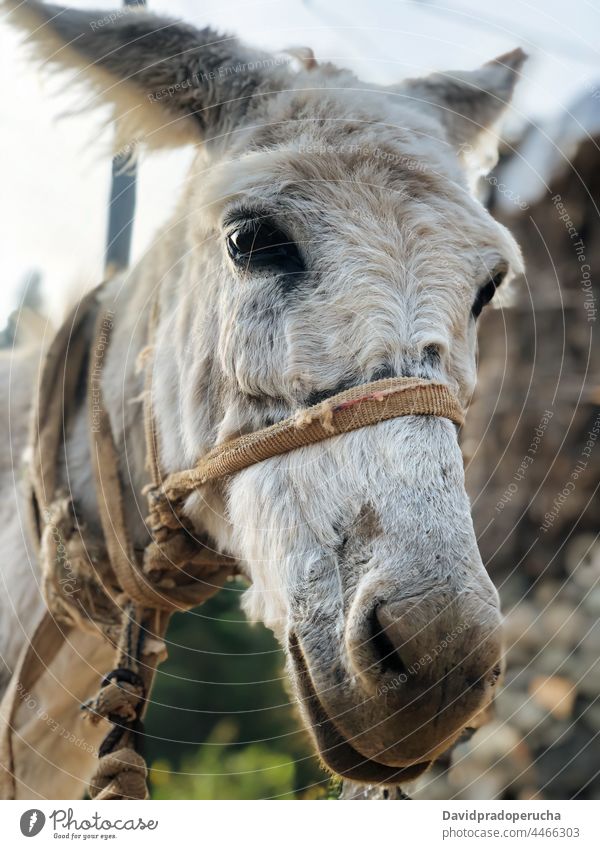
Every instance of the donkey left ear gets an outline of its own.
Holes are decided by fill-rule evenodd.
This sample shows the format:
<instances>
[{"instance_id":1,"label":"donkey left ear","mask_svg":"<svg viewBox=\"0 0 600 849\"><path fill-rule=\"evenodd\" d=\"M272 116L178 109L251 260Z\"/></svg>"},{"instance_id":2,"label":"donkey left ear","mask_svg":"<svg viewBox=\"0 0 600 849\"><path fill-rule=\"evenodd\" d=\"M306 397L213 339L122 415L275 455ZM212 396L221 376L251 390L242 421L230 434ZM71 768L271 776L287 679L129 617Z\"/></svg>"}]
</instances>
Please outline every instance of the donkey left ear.
<instances>
[{"instance_id":1,"label":"donkey left ear","mask_svg":"<svg viewBox=\"0 0 600 849\"><path fill-rule=\"evenodd\" d=\"M498 138L493 131L509 104L522 67L528 55L518 48L496 58L474 71L454 71L439 73L420 79L410 79L395 87L394 91L408 96L414 103L415 107L424 108L434 112L445 128L448 140L457 150L468 170L477 174L487 173L494 165L497 159Z\"/></svg>"},{"instance_id":2,"label":"donkey left ear","mask_svg":"<svg viewBox=\"0 0 600 849\"><path fill-rule=\"evenodd\" d=\"M7 20L24 32L36 58L52 70L73 72L72 83L85 82L94 95L85 97L81 108L109 106L116 133L116 147L129 146L132 141L143 141L144 145L156 148L212 139L223 142L242 121L257 90L269 79L278 78L277 72L285 73L285 64L266 53L246 47L234 38L222 36L209 28L199 29L179 21L149 13L140 4L103 12L52 5L36 0L0 0L0 10L13 10Z\"/></svg>"}]
</instances>

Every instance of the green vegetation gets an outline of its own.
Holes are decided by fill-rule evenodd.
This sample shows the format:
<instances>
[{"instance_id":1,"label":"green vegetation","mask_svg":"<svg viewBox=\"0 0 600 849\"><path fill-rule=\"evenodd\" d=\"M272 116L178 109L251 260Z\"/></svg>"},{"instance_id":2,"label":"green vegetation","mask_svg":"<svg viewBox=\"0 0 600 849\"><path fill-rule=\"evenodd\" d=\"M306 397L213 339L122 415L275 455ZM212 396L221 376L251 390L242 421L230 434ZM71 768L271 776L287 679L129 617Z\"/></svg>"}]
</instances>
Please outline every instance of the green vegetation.
<instances>
[{"instance_id":1,"label":"green vegetation","mask_svg":"<svg viewBox=\"0 0 600 849\"><path fill-rule=\"evenodd\" d=\"M261 626L249 626L240 609L239 600L244 585L235 581L201 607L173 618L168 634L169 658L159 669L146 724L146 752L151 771L151 789L154 798L197 799L327 798L328 777L321 768L285 690L284 657L271 633Z\"/></svg>"}]
</instances>

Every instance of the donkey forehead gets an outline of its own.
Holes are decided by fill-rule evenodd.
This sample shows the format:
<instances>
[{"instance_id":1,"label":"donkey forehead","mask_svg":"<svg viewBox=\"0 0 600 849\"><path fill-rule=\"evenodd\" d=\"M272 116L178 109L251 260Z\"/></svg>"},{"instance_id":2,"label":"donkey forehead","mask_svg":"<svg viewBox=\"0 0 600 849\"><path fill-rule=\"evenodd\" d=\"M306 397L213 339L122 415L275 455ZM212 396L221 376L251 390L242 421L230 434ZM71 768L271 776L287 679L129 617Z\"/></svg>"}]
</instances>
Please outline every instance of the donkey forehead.
<instances>
[{"instance_id":1,"label":"donkey forehead","mask_svg":"<svg viewBox=\"0 0 600 849\"><path fill-rule=\"evenodd\" d=\"M464 186L464 179L455 151L446 139L441 125L429 116L399 105L388 92L374 90L367 93L356 89L349 91L341 87L335 89L317 88L311 91L288 91L257 99L246 118L245 128L221 140L216 148L218 157L225 150L227 160L240 160L250 153L279 153L270 160L254 157L250 170L259 167L259 174L275 170L283 178L287 169L293 179L314 176L323 179L343 179L349 176L372 176L390 187L417 170L423 175L422 184L434 183L443 173Z\"/></svg>"},{"instance_id":2,"label":"donkey forehead","mask_svg":"<svg viewBox=\"0 0 600 849\"><path fill-rule=\"evenodd\" d=\"M358 88L361 84L355 81L357 87L349 91L342 88L283 93L259 105L258 120L253 121L248 144L258 149L263 149L292 144L296 142L329 146L336 151L350 151L353 144L356 148L367 147L371 153L378 148L383 152L388 150L394 156L399 154L422 161L423 157L449 157L447 163L456 162L456 156L439 122L430 116L408 108L385 91L372 90L367 93Z\"/></svg>"},{"instance_id":3,"label":"donkey forehead","mask_svg":"<svg viewBox=\"0 0 600 849\"><path fill-rule=\"evenodd\" d=\"M492 253L504 255L509 262L514 251L512 241L467 190L451 167L443 171L439 156L431 162L421 153L413 155L406 146L373 140L371 136L332 139L320 132L309 137L304 132L291 142L267 149L251 149L238 156L213 164L207 173L204 162L195 185L198 193L194 207L201 212L204 224L218 228L231 210L238 206L250 215L274 214L300 239L314 240L311 249L318 253L320 247L340 240L357 253L418 254L424 263L444 262L445 266L486 265Z\"/></svg>"}]
</instances>

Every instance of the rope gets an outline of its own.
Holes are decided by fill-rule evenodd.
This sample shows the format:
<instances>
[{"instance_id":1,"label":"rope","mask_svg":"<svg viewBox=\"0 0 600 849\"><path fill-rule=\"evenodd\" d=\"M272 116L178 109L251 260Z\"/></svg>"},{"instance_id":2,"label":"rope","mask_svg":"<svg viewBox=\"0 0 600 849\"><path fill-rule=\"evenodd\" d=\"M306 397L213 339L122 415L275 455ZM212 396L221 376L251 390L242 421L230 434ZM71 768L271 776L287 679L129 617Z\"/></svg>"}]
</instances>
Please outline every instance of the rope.
<instances>
[{"instance_id":1,"label":"rope","mask_svg":"<svg viewBox=\"0 0 600 849\"><path fill-rule=\"evenodd\" d=\"M149 524L155 533L162 528L175 528L177 523L177 509L188 495L204 484L238 472L259 462L329 438L398 417L420 415L444 417L459 425L464 424L464 414L460 403L444 384L417 378L399 377L380 380L358 386L337 394L317 405L298 411L294 416L272 426L240 437L217 446L201 459L193 469L171 474L159 489L154 489L150 494L150 511Z\"/></svg>"},{"instance_id":2,"label":"rope","mask_svg":"<svg viewBox=\"0 0 600 849\"><path fill-rule=\"evenodd\" d=\"M153 669L144 667L141 662L145 631L143 624L144 612L129 602L123 612L123 623L115 668L103 679L98 696L81 706L90 722L97 724L103 719L108 720L113 726L100 745L98 766L90 782L89 790L91 798L108 799L143 799L148 797L146 782L147 768L141 751L143 736L143 724L142 719L146 703L147 685L152 683Z\"/></svg>"},{"instance_id":3,"label":"rope","mask_svg":"<svg viewBox=\"0 0 600 849\"><path fill-rule=\"evenodd\" d=\"M147 787L147 767L143 757L130 748L122 748L102 758L90 783L89 789L91 798L101 800L147 799L149 795Z\"/></svg>"},{"instance_id":4,"label":"rope","mask_svg":"<svg viewBox=\"0 0 600 849\"><path fill-rule=\"evenodd\" d=\"M151 360L154 350L156 330L158 322L158 298L156 297L152 300L148 327L148 340L146 348L141 352L138 361L140 365L145 371L144 400L144 428L147 456L147 464L151 477L153 487L160 487L161 479L160 467L158 457L158 448L152 400L152 391L153 371L151 367Z\"/></svg>"},{"instance_id":5,"label":"rope","mask_svg":"<svg viewBox=\"0 0 600 849\"><path fill-rule=\"evenodd\" d=\"M85 356L89 343L85 331L101 285L83 298L71 312L47 349L41 371L31 424L31 440L33 447L30 477L32 492L31 505L32 523L37 533L33 534L34 539L40 539L43 522L41 514L54 501L56 490L56 471L58 467L58 454L63 432L63 425L73 415L77 388L84 368Z\"/></svg>"}]
</instances>

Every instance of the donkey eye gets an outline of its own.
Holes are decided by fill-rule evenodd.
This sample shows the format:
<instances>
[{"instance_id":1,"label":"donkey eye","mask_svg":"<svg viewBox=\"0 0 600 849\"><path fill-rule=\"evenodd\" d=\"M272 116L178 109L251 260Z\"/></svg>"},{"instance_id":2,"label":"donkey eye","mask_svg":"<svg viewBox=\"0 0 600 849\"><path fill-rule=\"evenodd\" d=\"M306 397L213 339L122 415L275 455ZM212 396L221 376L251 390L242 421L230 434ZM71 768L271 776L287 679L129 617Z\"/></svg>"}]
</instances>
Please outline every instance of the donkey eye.
<instances>
[{"instance_id":1,"label":"donkey eye","mask_svg":"<svg viewBox=\"0 0 600 849\"><path fill-rule=\"evenodd\" d=\"M303 269L303 263L296 245L286 233L267 222L252 222L251 224L240 227L230 233L227 238L227 246L230 257L237 264L251 270L272 268L278 271L299 271Z\"/></svg>"},{"instance_id":2,"label":"donkey eye","mask_svg":"<svg viewBox=\"0 0 600 849\"><path fill-rule=\"evenodd\" d=\"M495 273L485 285L480 288L473 304L471 312L474 318L477 318L481 313L483 309L493 298L498 288L506 275L506 269L503 269Z\"/></svg>"}]
</instances>

